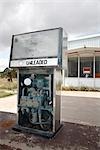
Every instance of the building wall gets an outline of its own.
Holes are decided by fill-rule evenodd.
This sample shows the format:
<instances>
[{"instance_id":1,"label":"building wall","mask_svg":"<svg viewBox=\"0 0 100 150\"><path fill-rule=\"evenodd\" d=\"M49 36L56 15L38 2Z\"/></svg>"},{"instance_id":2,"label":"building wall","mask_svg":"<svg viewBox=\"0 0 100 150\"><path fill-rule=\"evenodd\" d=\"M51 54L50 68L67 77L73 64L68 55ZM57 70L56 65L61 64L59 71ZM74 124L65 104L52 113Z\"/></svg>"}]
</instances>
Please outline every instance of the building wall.
<instances>
[{"instance_id":1,"label":"building wall","mask_svg":"<svg viewBox=\"0 0 100 150\"><path fill-rule=\"evenodd\" d=\"M84 54L86 59L84 59L82 60L85 60L82 62L86 65L82 67L88 67L90 66L91 70L91 74L87 76L85 75L87 74L83 74L83 72L81 68L81 64L80 66L81 61L80 57L72 56L73 57L67 56L67 62L68 62L67 65L68 65L67 72L65 75L65 79L63 83L63 85L68 86L80 87L84 87L85 85L85 87L100 88L100 61L99 57L100 59L100 53L99 56L95 56L89 57L88 55ZM68 58L72 58L71 59L70 61L68 61L69 59ZM76 65L75 60L77 60L77 64ZM89 60L87 63L84 61L86 60L86 61ZM72 60L72 63L70 63L71 61ZM91 61L89 59L91 58ZM72 68L71 69L71 70L68 69ZM74 59L74 63L73 61ZM92 63L92 67L91 65ZM88 64L89 66L87 66ZM97 58L99 59L96 59Z\"/></svg>"},{"instance_id":2,"label":"building wall","mask_svg":"<svg viewBox=\"0 0 100 150\"><path fill-rule=\"evenodd\" d=\"M65 78L63 82L63 85L68 86L81 87L85 86L86 87L100 88L100 59L98 65L97 62L96 58L99 56L98 60L100 57L100 35L98 36L86 38L83 38L71 41L68 41L68 48L66 58L67 62L66 65ZM87 79L82 73L82 68L80 70L80 67L89 67L92 68L92 72ZM73 72L71 67L70 66L72 62L73 70ZM87 61L91 60L92 57L92 63ZM82 57L83 59L83 66L82 63ZM76 69L78 70L77 72L75 71ZM96 50L97 48L97 52ZM70 70L68 69L70 68Z\"/></svg>"}]
</instances>

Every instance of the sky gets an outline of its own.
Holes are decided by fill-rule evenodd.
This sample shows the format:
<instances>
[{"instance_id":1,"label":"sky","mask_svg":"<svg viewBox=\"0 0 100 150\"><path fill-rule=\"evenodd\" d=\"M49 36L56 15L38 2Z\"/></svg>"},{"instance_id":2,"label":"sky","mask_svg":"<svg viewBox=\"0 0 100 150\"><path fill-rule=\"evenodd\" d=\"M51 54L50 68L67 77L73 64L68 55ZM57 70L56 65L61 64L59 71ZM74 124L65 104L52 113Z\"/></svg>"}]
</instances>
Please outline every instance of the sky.
<instances>
[{"instance_id":1,"label":"sky","mask_svg":"<svg viewBox=\"0 0 100 150\"><path fill-rule=\"evenodd\" d=\"M30 32L37 30L41 30L51 28L59 27L63 27L66 32L68 35L68 39L73 39L76 37L84 36L89 35L96 34L100 33L100 0L0 0L0 71L3 71L7 66L8 68L11 43L12 35L15 34L21 33Z\"/></svg>"}]
</instances>

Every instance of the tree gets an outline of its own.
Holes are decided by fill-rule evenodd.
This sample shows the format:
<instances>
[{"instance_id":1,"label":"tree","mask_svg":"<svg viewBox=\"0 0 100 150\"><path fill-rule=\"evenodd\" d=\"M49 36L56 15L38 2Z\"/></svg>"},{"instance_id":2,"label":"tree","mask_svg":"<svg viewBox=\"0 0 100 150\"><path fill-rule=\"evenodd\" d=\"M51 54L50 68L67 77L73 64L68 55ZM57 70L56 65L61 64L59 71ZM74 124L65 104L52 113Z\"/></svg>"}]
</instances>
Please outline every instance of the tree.
<instances>
[{"instance_id":1,"label":"tree","mask_svg":"<svg viewBox=\"0 0 100 150\"><path fill-rule=\"evenodd\" d=\"M16 69L14 69L6 68L1 74L0 76L3 78L8 78L8 80L12 82L12 78L17 78L17 73Z\"/></svg>"}]
</instances>

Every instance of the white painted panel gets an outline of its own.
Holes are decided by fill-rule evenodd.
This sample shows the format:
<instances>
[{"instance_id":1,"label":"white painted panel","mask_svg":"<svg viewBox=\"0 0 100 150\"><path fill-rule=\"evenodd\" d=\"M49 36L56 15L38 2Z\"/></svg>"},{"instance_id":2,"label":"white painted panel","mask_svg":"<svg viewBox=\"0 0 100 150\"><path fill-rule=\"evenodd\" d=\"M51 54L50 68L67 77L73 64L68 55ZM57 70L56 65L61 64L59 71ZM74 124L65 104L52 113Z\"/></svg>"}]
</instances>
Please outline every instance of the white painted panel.
<instances>
[{"instance_id":1,"label":"white painted panel","mask_svg":"<svg viewBox=\"0 0 100 150\"><path fill-rule=\"evenodd\" d=\"M10 66L13 67L22 67L35 66L57 66L58 62L58 59L56 58L49 58L47 59L33 59L19 60L13 60L10 62Z\"/></svg>"},{"instance_id":2,"label":"white painted panel","mask_svg":"<svg viewBox=\"0 0 100 150\"><path fill-rule=\"evenodd\" d=\"M80 78L79 81L79 86L81 87L85 86L86 87L94 87L94 78Z\"/></svg>"},{"instance_id":3,"label":"white painted panel","mask_svg":"<svg viewBox=\"0 0 100 150\"><path fill-rule=\"evenodd\" d=\"M100 88L100 78L96 78L95 81L95 87Z\"/></svg>"},{"instance_id":4,"label":"white painted panel","mask_svg":"<svg viewBox=\"0 0 100 150\"><path fill-rule=\"evenodd\" d=\"M92 78L78 78L80 79L76 78L72 78L68 77L68 79L66 76L65 81L65 86L69 87L67 86L80 87L85 87L83 86L87 87L100 88L100 78L94 78L96 79Z\"/></svg>"},{"instance_id":5,"label":"white painted panel","mask_svg":"<svg viewBox=\"0 0 100 150\"><path fill-rule=\"evenodd\" d=\"M77 87L78 85L78 78L73 78L69 77L67 78L66 76L65 81L65 86L72 86Z\"/></svg>"}]
</instances>

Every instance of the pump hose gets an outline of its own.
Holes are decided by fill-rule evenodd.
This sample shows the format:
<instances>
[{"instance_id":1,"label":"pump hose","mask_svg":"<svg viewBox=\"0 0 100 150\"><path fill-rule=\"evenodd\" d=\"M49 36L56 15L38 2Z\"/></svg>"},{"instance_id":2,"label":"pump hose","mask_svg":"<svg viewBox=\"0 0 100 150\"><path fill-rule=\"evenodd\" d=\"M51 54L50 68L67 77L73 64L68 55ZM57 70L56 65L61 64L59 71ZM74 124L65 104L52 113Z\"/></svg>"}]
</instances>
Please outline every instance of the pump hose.
<instances>
[{"instance_id":1,"label":"pump hose","mask_svg":"<svg viewBox=\"0 0 100 150\"><path fill-rule=\"evenodd\" d=\"M52 114L48 110L44 110L45 111L44 114L42 114L41 109L40 112L38 113L39 114L39 123L40 123L40 127L44 130L46 131L46 130L49 130L51 128L51 122L52 122ZM49 122L47 125L45 122ZM45 116L45 118L43 118L43 115ZM44 121L46 121L44 122Z\"/></svg>"}]
</instances>

